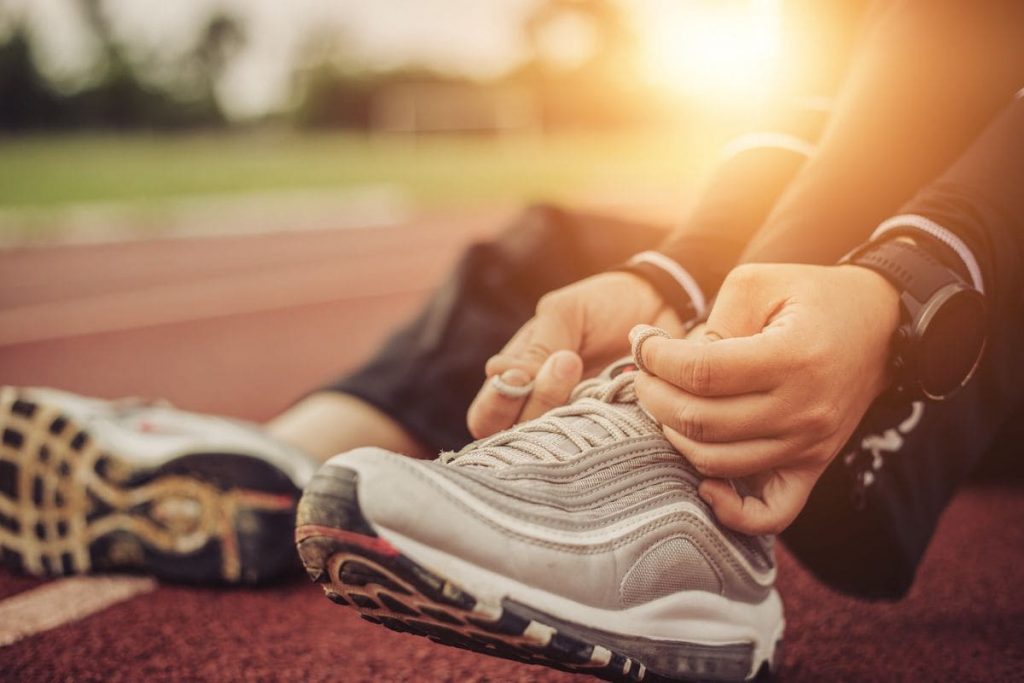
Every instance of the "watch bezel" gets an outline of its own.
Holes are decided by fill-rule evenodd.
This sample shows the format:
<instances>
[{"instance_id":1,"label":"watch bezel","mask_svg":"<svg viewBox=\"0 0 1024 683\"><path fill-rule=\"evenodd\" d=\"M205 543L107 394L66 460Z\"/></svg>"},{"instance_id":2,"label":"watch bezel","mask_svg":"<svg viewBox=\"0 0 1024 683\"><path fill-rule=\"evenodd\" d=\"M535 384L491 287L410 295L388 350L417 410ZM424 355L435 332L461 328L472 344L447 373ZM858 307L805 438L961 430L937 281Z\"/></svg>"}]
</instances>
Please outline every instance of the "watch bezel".
<instances>
[{"instance_id":1,"label":"watch bezel","mask_svg":"<svg viewBox=\"0 0 1024 683\"><path fill-rule=\"evenodd\" d=\"M981 335L981 341L975 353L969 369L957 385L942 393L930 386L921 366L923 357L922 348L931 343L937 342L928 336L932 323L939 312L955 297L966 296L975 299L984 317L984 299L979 291L959 281L946 284L934 293L924 302L916 302L919 307L912 320L908 321L910 346L903 355L904 363L913 366L908 374L912 378L916 389L925 397L934 401L943 401L954 395L969 382L976 372L983 356L987 341L985 335ZM901 305L905 314L909 313L909 308L901 296Z\"/></svg>"}]
</instances>

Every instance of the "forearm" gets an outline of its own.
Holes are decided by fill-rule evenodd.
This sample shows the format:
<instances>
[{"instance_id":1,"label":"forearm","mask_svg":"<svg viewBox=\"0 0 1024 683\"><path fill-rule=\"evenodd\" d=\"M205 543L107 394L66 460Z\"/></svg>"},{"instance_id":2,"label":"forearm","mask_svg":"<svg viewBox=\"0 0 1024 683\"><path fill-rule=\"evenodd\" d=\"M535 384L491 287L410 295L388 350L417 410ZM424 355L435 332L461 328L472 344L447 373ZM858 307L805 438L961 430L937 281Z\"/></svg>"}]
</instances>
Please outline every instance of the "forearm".
<instances>
[{"instance_id":1,"label":"forearm","mask_svg":"<svg viewBox=\"0 0 1024 683\"><path fill-rule=\"evenodd\" d=\"M1024 64L1024 3L901 3L880 16L861 49L836 104L834 114L813 157L802 167L740 259L747 262L832 263L869 236L874 227L897 211L916 191L947 168L962 153L1020 87Z\"/></svg>"}]
</instances>

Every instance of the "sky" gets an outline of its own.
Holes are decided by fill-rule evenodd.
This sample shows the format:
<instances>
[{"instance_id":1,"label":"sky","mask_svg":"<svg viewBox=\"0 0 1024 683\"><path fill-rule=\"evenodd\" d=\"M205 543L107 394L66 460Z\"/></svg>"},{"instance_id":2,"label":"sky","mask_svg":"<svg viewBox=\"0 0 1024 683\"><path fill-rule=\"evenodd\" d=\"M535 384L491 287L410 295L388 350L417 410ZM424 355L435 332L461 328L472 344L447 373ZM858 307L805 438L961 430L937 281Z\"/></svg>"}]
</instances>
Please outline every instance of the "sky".
<instances>
[{"instance_id":1,"label":"sky","mask_svg":"<svg viewBox=\"0 0 1024 683\"><path fill-rule=\"evenodd\" d=\"M104 0L117 32L135 44L173 52L186 46L210 15L221 8L245 20L248 43L221 85L220 97L230 113L238 117L257 116L280 107L288 101L291 75L296 56L313 31L339 36L347 54L378 69L412 63L482 79L500 74L523 60L526 50L520 28L524 17L538 4L538 0ZM630 0L619 3L627 12L644 49L650 79L684 90L749 87L752 82L762 82L778 51L777 0ZM27 18L34 31L41 61L49 72L73 81L87 72L94 49L77 16L77 0L0 0L0 8ZM585 41L588 36L568 31L558 38L563 42Z\"/></svg>"}]
</instances>

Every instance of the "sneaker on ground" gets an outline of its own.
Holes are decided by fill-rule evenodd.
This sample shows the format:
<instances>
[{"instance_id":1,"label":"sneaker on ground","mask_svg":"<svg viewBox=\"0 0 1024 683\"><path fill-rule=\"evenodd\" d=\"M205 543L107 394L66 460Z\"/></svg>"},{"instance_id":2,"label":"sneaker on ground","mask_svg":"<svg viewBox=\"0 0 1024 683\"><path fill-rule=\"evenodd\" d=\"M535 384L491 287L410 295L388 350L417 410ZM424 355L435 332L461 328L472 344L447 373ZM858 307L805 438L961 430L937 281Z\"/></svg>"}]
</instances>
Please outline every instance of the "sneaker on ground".
<instances>
[{"instance_id":1,"label":"sneaker on ground","mask_svg":"<svg viewBox=\"0 0 1024 683\"><path fill-rule=\"evenodd\" d=\"M781 601L774 587L773 538L741 536L721 527L696 491L701 476L665 440L657 424L638 406L632 384L636 368L627 361L578 386L569 405L431 462L418 461L377 449L359 449L332 458L314 477L299 504L296 540L306 570L334 602L356 608L367 621L483 653L620 681L743 681L770 674L778 661L784 621Z\"/></svg>"},{"instance_id":2,"label":"sneaker on ground","mask_svg":"<svg viewBox=\"0 0 1024 683\"><path fill-rule=\"evenodd\" d=\"M305 455L268 437L254 426L222 418L204 416L138 400L102 401L55 390L0 388L0 550L5 565L39 576L111 571L140 571L168 580L190 582L257 583L299 568L291 538L296 501L317 466Z\"/></svg>"}]
</instances>

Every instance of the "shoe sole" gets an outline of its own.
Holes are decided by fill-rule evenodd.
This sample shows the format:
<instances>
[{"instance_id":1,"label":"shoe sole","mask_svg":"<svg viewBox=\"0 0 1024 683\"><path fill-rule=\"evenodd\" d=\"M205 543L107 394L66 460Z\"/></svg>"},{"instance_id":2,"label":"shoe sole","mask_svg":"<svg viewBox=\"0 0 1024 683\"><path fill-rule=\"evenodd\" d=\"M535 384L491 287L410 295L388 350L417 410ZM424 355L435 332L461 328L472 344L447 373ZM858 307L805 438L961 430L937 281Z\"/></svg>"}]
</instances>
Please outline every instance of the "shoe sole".
<instances>
[{"instance_id":1,"label":"shoe sole","mask_svg":"<svg viewBox=\"0 0 1024 683\"><path fill-rule=\"evenodd\" d=\"M29 394L6 386L0 390L0 550L6 566L37 576L55 576L100 571L142 571L167 580L191 582L255 583L278 575L297 566L290 538L299 492L283 473L252 455L237 453L190 453L153 469L134 466L129 457L105 452L85 427L55 405L34 401Z\"/></svg>"},{"instance_id":2,"label":"shoe sole","mask_svg":"<svg viewBox=\"0 0 1024 683\"><path fill-rule=\"evenodd\" d=\"M648 639L611 633L570 622L506 597L499 605L483 603L452 579L425 568L380 537L362 515L357 496L357 473L344 468L330 468L330 473L316 475L299 504L296 542L300 558L311 580L322 585L327 598L337 604L356 609L364 620L404 633L422 636L435 642L498 657L576 673L586 673L609 681L690 682L769 680L781 657L781 641L776 642L771 662L763 662L752 677L754 644L713 645Z\"/></svg>"}]
</instances>

